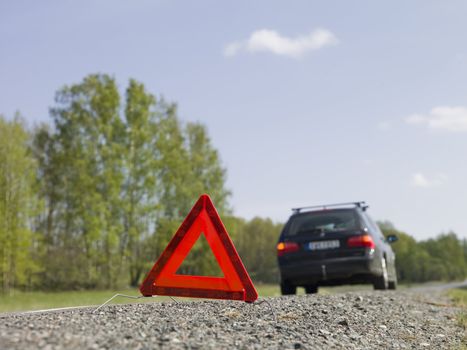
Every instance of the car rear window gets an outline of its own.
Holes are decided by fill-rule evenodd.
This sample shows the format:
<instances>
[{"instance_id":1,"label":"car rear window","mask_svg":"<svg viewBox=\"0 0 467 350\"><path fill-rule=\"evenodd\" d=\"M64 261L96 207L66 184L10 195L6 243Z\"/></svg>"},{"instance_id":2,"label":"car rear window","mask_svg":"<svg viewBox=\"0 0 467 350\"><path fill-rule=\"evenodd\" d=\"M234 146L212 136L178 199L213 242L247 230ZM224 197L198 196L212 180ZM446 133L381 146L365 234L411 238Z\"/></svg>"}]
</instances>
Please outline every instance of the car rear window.
<instances>
[{"instance_id":1,"label":"car rear window","mask_svg":"<svg viewBox=\"0 0 467 350\"><path fill-rule=\"evenodd\" d=\"M328 211L321 211L305 213L294 217L291 219L286 235L291 236L305 234L313 235L314 234L319 234L322 232L338 232L349 231L358 229L358 217L354 210L330 210Z\"/></svg>"}]
</instances>

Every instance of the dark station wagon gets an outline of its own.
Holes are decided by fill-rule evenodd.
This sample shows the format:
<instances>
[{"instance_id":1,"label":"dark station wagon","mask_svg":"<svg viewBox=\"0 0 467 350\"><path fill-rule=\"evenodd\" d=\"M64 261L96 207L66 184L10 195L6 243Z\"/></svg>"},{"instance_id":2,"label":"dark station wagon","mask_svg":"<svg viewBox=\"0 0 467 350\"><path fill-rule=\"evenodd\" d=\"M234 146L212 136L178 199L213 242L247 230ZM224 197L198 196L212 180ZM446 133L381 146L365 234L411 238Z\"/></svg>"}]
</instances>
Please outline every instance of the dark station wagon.
<instances>
[{"instance_id":1,"label":"dark station wagon","mask_svg":"<svg viewBox=\"0 0 467 350\"><path fill-rule=\"evenodd\" d=\"M382 290L389 289L396 289L397 283L395 264L395 256L389 244L397 240L397 236L389 236L385 238L380 229L367 213L368 206L363 202L353 202L292 209L294 213L289 219L281 233L277 247L277 251L281 282L281 291L283 295L295 294L297 287L304 287L307 293L316 293L319 286L332 286L344 284L355 284L368 283L373 284L374 289Z\"/></svg>"}]
</instances>

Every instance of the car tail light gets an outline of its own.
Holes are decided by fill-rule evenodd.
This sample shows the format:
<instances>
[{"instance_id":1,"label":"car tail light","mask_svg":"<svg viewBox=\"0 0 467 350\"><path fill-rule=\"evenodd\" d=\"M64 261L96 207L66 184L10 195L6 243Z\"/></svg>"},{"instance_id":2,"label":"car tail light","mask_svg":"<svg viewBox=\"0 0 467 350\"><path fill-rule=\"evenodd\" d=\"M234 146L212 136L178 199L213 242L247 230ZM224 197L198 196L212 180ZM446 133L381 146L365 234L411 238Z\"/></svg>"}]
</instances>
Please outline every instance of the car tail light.
<instances>
[{"instance_id":1,"label":"car tail light","mask_svg":"<svg viewBox=\"0 0 467 350\"><path fill-rule=\"evenodd\" d=\"M298 251L299 250L299 246L297 243L291 242L279 242L277 246L277 254L278 256L282 256L285 254Z\"/></svg>"},{"instance_id":2,"label":"car tail light","mask_svg":"<svg viewBox=\"0 0 467 350\"><path fill-rule=\"evenodd\" d=\"M362 235L350 237L347 241L347 245L352 248L356 247L375 248L375 244L372 237L370 235L366 234L367 235Z\"/></svg>"}]
</instances>

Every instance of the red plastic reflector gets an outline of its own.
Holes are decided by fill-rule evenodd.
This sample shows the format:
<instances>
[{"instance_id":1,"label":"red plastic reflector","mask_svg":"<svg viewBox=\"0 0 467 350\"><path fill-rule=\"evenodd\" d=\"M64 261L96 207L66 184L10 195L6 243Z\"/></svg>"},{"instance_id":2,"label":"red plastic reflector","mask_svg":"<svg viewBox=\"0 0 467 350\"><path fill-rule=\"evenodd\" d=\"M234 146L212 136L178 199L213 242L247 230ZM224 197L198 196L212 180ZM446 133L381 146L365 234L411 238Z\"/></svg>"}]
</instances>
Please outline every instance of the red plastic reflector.
<instances>
[{"instance_id":1,"label":"red plastic reflector","mask_svg":"<svg viewBox=\"0 0 467 350\"><path fill-rule=\"evenodd\" d=\"M211 200L208 195L202 195L198 200L173 237L141 285L140 290L143 296L161 295L238 300L249 302L255 301L258 296L257 292L220 218ZM204 235L225 277L192 276L175 274L202 233Z\"/></svg>"},{"instance_id":2,"label":"red plastic reflector","mask_svg":"<svg viewBox=\"0 0 467 350\"><path fill-rule=\"evenodd\" d=\"M375 248L375 244L371 236L372 235L358 235L360 236L356 236L350 237L347 241L347 245L352 248L356 247Z\"/></svg>"},{"instance_id":3,"label":"red plastic reflector","mask_svg":"<svg viewBox=\"0 0 467 350\"><path fill-rule=\"evenodd\" d=\"M295 252L299 250L299 246L297 243L291 242L279 242L277 246L277 254L278 256L282 256L287 253Z\"/></svg>"}]
</instances>

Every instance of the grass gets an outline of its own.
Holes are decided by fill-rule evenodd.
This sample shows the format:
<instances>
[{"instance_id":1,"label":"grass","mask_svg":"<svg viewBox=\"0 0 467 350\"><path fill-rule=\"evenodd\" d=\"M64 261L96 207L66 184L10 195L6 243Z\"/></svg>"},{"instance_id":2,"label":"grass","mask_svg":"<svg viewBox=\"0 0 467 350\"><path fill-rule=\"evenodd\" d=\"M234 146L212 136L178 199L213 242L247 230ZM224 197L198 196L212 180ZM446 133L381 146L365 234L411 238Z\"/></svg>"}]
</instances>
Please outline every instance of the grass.
<instances>
[{"instance_id":1,"label":"grass","mask_svg":"<svg viewBox=\"0 0 467 350\"><path fill-rule=\"evenodd\" d=\"M448 293L449 296L457 306L467 308L467 288L457 288L455 289L451 289Z\"/></svg>"},{"instance_id":2,"label":"grass","mask_svg":"<svg viewBox=\"0 0 467 350\"><path fill-rule=\"evenodd\" d=\"M452 289L448 291L448 295L453 301L456 305L462 308L461 312L457 316L457 321L459 326L464 329L464 333L467 329L467 288L463 287L465 288L460 288ZM467 350L467 334L463 340L462 344L460 345L459 349L463 350Z\"/></svg>"},{"instance_id":3,"label":"grass","mask_svg":"<svg viewBox=\"0 0 467 350\"><path fill-rule=\"evenodd\" d=\"M9 295L0 295L0 312L25 311L64 307L96 305L103 303L115 294L120 293L137 296L138 294L137 290L131 290L109 291L101 290L97 291L91 290L87 291L44 292L23 292L15 291ZM122 303L135 302L130 299L117 298L117 302Z\"/></svg>"},{"instance_id":4,"label":"grass","mask_svg":"<svg viewBox=\"0 0 467 350\"><path fill-rule=\"evenodd\" d=\"M27 292L15 291L10 295L0 295L0 312L26 311L65 307L99 305L103 303L117 293L135 296L140 296L138 289L127 289L125 290L90 290L76 291L54 292ZM280 289L278 285L268 284L262 285L255 285L260 296L280 296ZM161 301L171 300L167 297L158 297L156 298L131 299L123 298L117 298L111 303L117 303L122 304Z\"/></svg>"},{"instance_id":5,"label":"grass","mask_svg":"<svg viewBox=\"0 0 467 350\"><path fill-rule=\"evenodd\" d=\"M75 291L53 292L27 292L15 291L10 295L0 295L0 312L27 311L55 308L78 306L83 306L100 305L117 293L135 296L140 295L137 289L127 289L123 290L89 290ZM260 297L281 296L279 285L275 284L256 284L255 286ZM156 298L138 299L116 298L112 303L117 303L121 304L162 301L171 300L167 297L158 297ZM334 288L320 288L320 294L329 294L345 290L355 289L355 287L338 287ZM304 294L304 290L300 287L297 294ZM177 298L177 300L200 300L198 299L189 299Z\"/></svg>"},{"instance_id":6,"label":"grass","mask_svg":"<svg viewBox=\"0 0 467 350\"><path fill-rule=\"evenodd\" d=\"M0 294L0 312L26 311L64 307L81 306L100 305L117 293L138 296L140 295L137 289L126 289L124 290L92 290L57 292L27 292L15 291L10 295L4 295ZM319 294L331 294L351 291L372 290L371 285L357 285L355 286L329 287L324 287L319 289ZM255 286L259 295L263 297L280 296L280 289L278 284L256 284ZM163 301L170 300L168 297L158 297L133 300L124 298L117 298L111 303L121 303L119 304ZM460 299L462 295L467 295L467 291L454 292ZM303 288L298 288L298 294L304 294ZM464 305L467 305L467 300L463 299ZM198 299L189 299L193 301Z\"/></svg>"}]
</instances>

